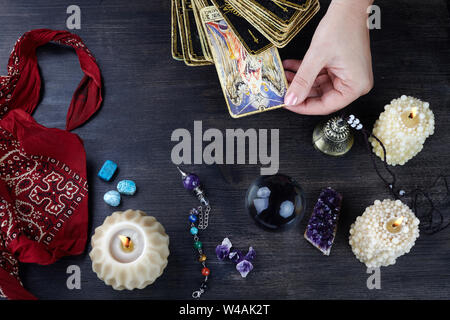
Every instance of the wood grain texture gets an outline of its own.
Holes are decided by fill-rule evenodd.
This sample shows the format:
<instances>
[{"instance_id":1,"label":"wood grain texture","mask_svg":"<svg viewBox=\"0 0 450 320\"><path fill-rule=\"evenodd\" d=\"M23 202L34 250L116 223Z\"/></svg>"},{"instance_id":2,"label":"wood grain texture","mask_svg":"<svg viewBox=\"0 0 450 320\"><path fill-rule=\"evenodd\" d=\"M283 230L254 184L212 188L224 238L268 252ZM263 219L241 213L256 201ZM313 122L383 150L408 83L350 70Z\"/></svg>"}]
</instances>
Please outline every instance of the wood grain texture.
<instances>
[{"instance_id":1,"label":"wood grain texture","mask_svg":"<svg viewBox=\"0 0 450 320\"><path fill-rule=\"evenodd\" d=\"M210 290L204 298L212 299L450 299L450 230L431 236L421 235L411 253L399 258L396 265L381 269L382 290L368 290L366 268L354 256L348 243L348 232L351 224L374 200L388 198L389 194L376 175L361 139L357 140L351 152L341 158L331 158L316 152L311 145L312 129L323 118L294 115L284 109L236 120L228 115L214 67L190 68L171 59L170 48L170 0L48 1L0 0L0 67L4 75L9 54L16 39L27 30L44 27L65 30L66 7L78 3L82 12L82 29L77 31L98 60L103 74L105 90L103 107L91 121L75 131L85 141L90 189L90 235L113 210L102 201L103 194L114 187L120 179L134 179L139 189L134 197L125 197L119 209L136 208L155 216L165 227L171 239L169 263L163 275L149 288L130 292L117 292L103 284L91 270L88 244L83 255L64 258L50 266L21 264L21 276L26 288L42 299L189 299L192 291L201 283L200 267L196 261L186 220L187 210L196 205L196 200L182 188L179 176L170 160L172 130L179 128L193 129L193 120L203 120L203 128L280 128L280 172L294 177L306 191L307 211L302 222L284 233L268 233L256 227L244 209L244 197L247 186L259 173L259 166L229 166L236 179L232 184L223 179L220 166L185 166L203 180L213 207L209 228L202 236L212 273ZM427 186L440 172L449 173L450 135L448 128L450 121L450 21L446 0L401 0L380 2L383 29L371 32L375 88L349 107L370 128L386 104L403 94L413 95L429 101L436 118L436 132L426 143L423 151L405 166L395 168L401 186L408 190L417 186ZM63 128L71 96L82 76L76 56L72 50L48 44L37 51L44 84L43 99L34 116L44 126ZM336 240L330 257L324 256L302 238L313 205L321 189L330 185L344 194L344 204ZM226 235L241 250L252 245L257 253L254 271L243 280L231 264L217 262L213 249ZM282 57L301 58L308 46L314 30L330 1L322 1L322 10L289 46L280 51ZM111 184L100 181L95 174L106 159L114 160L120 167L118 176ZM74 263L82 269L82 290L68 290L66 268Z\"/></svg>"}]
</instances>

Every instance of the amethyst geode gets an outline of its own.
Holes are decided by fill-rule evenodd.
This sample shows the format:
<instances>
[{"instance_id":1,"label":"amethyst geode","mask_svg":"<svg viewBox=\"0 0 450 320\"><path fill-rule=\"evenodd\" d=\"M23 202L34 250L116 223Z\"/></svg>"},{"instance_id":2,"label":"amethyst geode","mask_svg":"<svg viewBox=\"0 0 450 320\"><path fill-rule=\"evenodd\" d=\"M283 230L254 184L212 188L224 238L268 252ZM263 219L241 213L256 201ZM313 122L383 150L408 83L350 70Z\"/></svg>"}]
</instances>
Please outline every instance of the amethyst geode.
<instances>
[{"instance_id":1,"label":"amethyst geode","mask_svg":"<svg viewBox=\"0 0 450 320\"><path fill-rule=\"evenodd\" d=\"M333 244L337 229L337 225L342 203L342 195L329 187L322 190L315 206L304 235L307 240L324 254L329 255Z\"/></svg>"}]
</instances>

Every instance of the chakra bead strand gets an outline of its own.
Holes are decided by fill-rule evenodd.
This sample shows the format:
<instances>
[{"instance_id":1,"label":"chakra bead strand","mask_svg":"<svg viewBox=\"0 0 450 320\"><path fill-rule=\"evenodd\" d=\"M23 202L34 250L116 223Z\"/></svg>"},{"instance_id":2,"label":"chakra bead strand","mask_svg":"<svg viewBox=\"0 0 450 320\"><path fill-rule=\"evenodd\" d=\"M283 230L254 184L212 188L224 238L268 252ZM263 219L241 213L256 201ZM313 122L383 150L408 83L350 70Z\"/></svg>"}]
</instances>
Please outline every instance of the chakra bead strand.
<instances>
[{"instance_id":1,"label":"chakra bead strand","mask_svg":"<svg viewBox=\"0 0 450 320\"><path fill-rule=\"evenodd\" d=\"M206 258L207 260L206 254L203 253L203 245L199 238L198 234L199 230L196 226L196 222L200 219L198 219L199 212L202 212L202 206L197 209L193 208L190 212L189 218L190 226L190 232L193 236L194 244L194 248L198 250L199 256L198 260L201 264L203 268L201 272L203 276L206 276L202 282L198 291L193 292L193 298L198 298L206 291L207 287L208 276L210 275L210 271L206 264Z\"/></svg>"},{"instance_id":2,"label":"chakra bead strand","mask_svg":"<svg viewBox=\"0 0 450 320\"><path fill-rule=\"evenodd\" d=\"M190 209L188 220L190 224L189 232L193 236L194 244L194 248L197 249L199 256L198 260L202 266L201 274L205 277L198 290L193 292L192 297L195 298L199 298L206 290L208 288L207 283L210 273L210 269L206 265L207 256L203 252L203 245L198 236L200 230L205 230L208 225L209 215L211 208L209 201L206 197L205 193L201 186L200 181L197 175L190 173L183 172L179 167L177 167L182 177L183 185L185 189L192 191L202 205L197 208Z\"/></svg>"}]
</instances>

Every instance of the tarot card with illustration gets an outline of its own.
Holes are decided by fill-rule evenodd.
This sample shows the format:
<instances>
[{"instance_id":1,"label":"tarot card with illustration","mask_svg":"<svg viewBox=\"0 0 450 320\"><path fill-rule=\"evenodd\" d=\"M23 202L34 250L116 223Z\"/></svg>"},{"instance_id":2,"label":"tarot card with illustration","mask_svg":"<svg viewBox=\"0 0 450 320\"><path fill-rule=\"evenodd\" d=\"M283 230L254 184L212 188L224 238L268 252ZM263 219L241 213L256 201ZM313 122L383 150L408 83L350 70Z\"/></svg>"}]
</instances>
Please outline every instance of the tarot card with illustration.
<instances>
[{"instance_id":1,"label":"tarot card with illustration","mask_svg":"<svg viewBox=\"0 0 450 320\"><path fill-rule=\"evenodd\" d=\"M227 24L215 6L203 8L200 12L202 22L215 64L220 82L231 117L237 118L278 108L284 106L284 96L287 90L287 83L278 50L273 47L257 55L250 55L246 50L232 30Z\"/></svg>"}]
</instances>

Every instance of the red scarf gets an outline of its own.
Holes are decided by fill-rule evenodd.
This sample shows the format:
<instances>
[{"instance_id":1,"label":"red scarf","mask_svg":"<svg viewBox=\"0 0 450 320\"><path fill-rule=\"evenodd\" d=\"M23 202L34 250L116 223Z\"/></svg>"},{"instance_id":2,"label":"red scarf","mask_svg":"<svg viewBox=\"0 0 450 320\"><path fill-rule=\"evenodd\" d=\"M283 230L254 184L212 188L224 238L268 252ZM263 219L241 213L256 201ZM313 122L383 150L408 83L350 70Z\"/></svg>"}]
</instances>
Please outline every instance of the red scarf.
<instances>
[{"instance_id":1,"label":"red scarf","mask_svg":"<svg viewBox=\"0 0 450 320\"><path fill-rule=\"evenodd\" d=\"M17 42L10 57L8 65L8 75L0 77L0 149L0 295L12 299L36 299L33 295L24 289L18 276L18 262L50 264L63 256L83 253L87 237L88 199L85 152L82 141L77 135L69 132L87 121L100 107L102 100L100 71L94 58L79 37L66 31L56 31L45 29L40 29L25 33ZM73 47L77 53L84 76L74 94L68 112L65 130L47 128L35 122L31 115L39 100L41 83L36 56L36 48L51 41Z\"/></svg>"}]
</instances>

